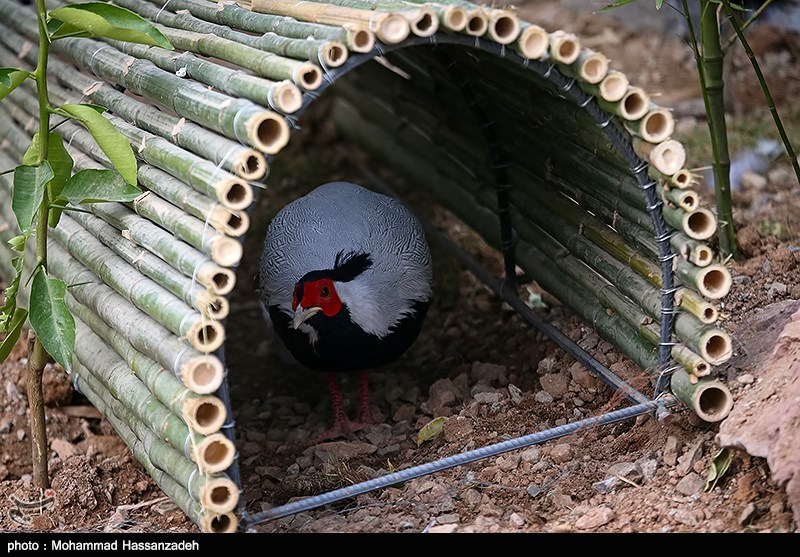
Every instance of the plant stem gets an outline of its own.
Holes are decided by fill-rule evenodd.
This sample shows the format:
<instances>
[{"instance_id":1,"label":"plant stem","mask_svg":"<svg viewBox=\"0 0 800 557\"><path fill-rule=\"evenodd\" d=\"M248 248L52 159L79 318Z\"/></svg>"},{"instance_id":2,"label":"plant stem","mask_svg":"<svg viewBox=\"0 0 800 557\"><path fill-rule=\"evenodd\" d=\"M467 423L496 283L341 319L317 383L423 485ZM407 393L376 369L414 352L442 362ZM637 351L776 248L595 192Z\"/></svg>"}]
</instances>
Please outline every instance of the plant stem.
<instances>
[{"instance_id":1,"label":"plant stem","mask_svg":"<svg viewBox=\"0 0 800 557\"><path fill-rule=\"evenodd\" d=\"M50 485L47 454L47 440L42 381L44 367L48 364L49 357L38 337L31 331L29 338L29 356L27 386L30 413L32 448L32 471L34 487L46 490ZM47 88L47 65L49 46L49 39L46 27L46 11L45 0L36 0L39 31L39 53L37 67L35 73L40 111L37 160L39 164L47 160L48 154L50 109ZM47 236L49 197L46 191L44 198L38 210L38 220L36 230L36 244L37 266L46 270L47 258Z\"/></svg>"},{"instance_id":2,"label":"plant stem","mask_svg":"<svg viewBox=\"0 0 800 557\"><path fill-rule=\"evenodd\" d=\"M776 108L770 91L755 55L744 35L743 29L735 19L731 5L729 0L723 0L724 7L728 18L731 23L740 42L744 48L756 74L759 83L761 87L767 103L768 108L774 120L775 124L790 160L799 184L800 182L800 163L793 149Z\"/></svg>"},{"instance_id":3,"label":"plant stem","mask_svg":"<svg viewBox=\"0 0 800 557\"><path fill-rule=\"evenodd\" d=\"M755 10L751 16L741 25L741 30L747 29L763 12L770 4L772 4L773 0L765 0L759 8ZM728 49L734 44L737 38L736 33L735 35L730 36L723 46L723 52L727 53Z\"/></svg>"}]
</instances>

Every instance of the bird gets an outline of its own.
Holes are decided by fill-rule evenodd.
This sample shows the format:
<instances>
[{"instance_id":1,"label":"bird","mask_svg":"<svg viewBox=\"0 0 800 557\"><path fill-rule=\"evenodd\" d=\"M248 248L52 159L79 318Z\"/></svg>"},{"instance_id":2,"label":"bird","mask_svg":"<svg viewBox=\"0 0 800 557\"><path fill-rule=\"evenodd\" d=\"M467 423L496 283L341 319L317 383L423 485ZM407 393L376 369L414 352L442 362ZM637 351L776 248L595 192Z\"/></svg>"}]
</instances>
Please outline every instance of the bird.
<instances>
[{"instance_id":1,"label":"bird","mask_svg":"<svg viewBox=\"0 0 800 557\"><path fill-rule=\"evenodd\" d=\"M352 438L353 433L372 423L369 402L368 372L394 362L408 350L420 333L432 299L432 256L422 225L413 212L397 199L349 182L329 182L321 185L284 206L269 223L258 272L261 304L279 340L297 362L310 370L326 373L333 414L333 426L314 439L318 441L340 437ZM356 421L348 419L338 381L338 374L360 372L359 411Z\"/></svg>"}]
</instances>

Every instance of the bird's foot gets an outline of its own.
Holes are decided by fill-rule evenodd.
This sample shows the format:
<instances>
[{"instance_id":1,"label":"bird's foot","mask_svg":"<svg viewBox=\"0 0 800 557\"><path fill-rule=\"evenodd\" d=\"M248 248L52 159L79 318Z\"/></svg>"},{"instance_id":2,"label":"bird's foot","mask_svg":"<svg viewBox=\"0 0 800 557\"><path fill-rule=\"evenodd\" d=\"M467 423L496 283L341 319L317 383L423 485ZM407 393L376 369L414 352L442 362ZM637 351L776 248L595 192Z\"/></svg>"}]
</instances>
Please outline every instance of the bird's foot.
<instances>
[{"instance_id":1,"label":"bird's foot","mask_svg":"<svg viewBox=\"0 0 800 557\"><path fill-rule=\"evenodd\" d=\"M371 425L370 423L359 419L359 421L351 421L346 417L337 419L333 427L314 437L314 441L317 443L343 437L349 440L353 440L355 432L359 431Z\"/></svg>"}]
</instances>

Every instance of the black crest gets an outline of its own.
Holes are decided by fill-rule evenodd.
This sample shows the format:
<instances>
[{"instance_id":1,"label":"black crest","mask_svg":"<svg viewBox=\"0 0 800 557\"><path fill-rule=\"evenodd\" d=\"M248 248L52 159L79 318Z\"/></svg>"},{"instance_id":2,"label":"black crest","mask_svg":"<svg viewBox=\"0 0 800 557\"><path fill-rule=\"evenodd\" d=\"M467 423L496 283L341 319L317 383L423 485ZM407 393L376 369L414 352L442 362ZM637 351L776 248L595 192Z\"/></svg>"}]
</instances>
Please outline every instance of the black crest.
<instances>
[{"instance_id":1,"label":"black crest","mask_svg":"<svg viewBox=\"0 0 800 557\"><path fill-rule=\"evenodd\" d=\"M335 261L334 268L331 273L331 278L338 282L349 282L371 267L372 261L369 255L365 253L346 252L340 251L337 255Z\"/></svg>"}]
</instances>

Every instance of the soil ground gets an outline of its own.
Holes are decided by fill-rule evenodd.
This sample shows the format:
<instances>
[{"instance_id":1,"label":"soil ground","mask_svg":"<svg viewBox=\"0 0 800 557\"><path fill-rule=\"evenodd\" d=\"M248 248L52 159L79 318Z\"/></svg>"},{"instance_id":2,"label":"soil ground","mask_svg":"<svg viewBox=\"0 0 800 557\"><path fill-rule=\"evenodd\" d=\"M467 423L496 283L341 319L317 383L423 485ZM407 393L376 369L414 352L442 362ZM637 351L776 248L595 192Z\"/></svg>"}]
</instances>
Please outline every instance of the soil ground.
<instances>
[{"instance_id":1,"label":"soil ground","mask_svg":"<svg viewBox=\"0 0 800 557\"><path fill-rule=\"evenodd\" d=\"M357 177L357 171L337 147L341 142L319 109L304 117L303 130L276 162L267 192L256 209L227 325L227 353L246 508L251 513L373 477L622 407L620 397L523 321L444 254L434 251L436 297L421 335L409 352L390 367L371 373L371 398L376 425L356 433L355 439L315 443L312 438L327 427L330 409L324 378L290 363L275 347L263 322L253 280L268 219L284 204L322 182ZM798 530L784 486L774 480L767 460L736 449L727 473L707 491L707 471L720 448L715 440L720 424L703 423L679 408L667 424L648 417L582 430L557 440L455 468L258 526L258 532L790 532ZM197 529L158 489L104 419L79 394L72 391L58 366L45 370L52 482L56 496L50 508L21 522L13 511L13 501L35 498L30 479L30 439L25 392L26 349L22 341L0 372L0 530L193 532ZM718 371L739 402L759 383L760 363L768 356L777 334L749 335L753 323L766 314L777 331L800 304L800 189L784 156L758 176L748 178L734 194L735 220L744 256L729 264L735 283L723 306L723 325L734 337L737 357ZM609 55L613 65L677 113L677 133L698 166L711 159L691 51L652 10L620 16L583 9L573 13L564 6L575 2L541 1L519 5L521 15L547 28L573 31L588 45ZM752 31L752 38L796 146L800 143L800 114L785 100L798 97L800 35L762 26ZM733 152L763 137L777 137L746 58L737 51L728 67ZM648 380L636 366L544 292L545 308L538 310L605 365L647 393ZM404 199L422 215L433 219L493 270L500 272L498 257L460 223L418 197L412 188ZM418 445L417 432L434 417L447 417L443 433ZM356 408L357 378L341 377L351 414ZM706 205L713 205L713 191L702 190Z\"/></svg>"}]
</instances>

